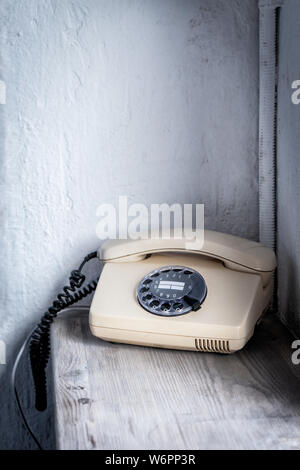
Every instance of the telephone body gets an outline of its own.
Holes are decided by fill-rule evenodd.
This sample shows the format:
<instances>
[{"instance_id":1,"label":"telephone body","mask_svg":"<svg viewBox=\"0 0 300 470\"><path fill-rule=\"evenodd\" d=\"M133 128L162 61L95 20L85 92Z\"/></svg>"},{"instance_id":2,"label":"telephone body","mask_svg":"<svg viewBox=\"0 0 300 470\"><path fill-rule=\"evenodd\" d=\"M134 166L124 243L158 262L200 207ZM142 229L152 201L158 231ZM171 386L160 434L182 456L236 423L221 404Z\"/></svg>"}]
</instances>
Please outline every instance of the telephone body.
<instances>
[{"instance_id":1,"label":"telephone body","mask_svg":"<svg viewBox=\"0 0 300 470\"><path fill-rule=\"evenodd\" d=\"M105 264L91 305L89 320L91 330L94 335L108 341L164 348L227 353L232 353L242 348L252 336L257 322L270 303L273 287L273 273L276 267L276 259L272 250L258 243L227 234L211 231L205 231L203 244L191 243L183 239L159 239L117 240L105 241L97 255Z\"/></svg>"}]
</instances>

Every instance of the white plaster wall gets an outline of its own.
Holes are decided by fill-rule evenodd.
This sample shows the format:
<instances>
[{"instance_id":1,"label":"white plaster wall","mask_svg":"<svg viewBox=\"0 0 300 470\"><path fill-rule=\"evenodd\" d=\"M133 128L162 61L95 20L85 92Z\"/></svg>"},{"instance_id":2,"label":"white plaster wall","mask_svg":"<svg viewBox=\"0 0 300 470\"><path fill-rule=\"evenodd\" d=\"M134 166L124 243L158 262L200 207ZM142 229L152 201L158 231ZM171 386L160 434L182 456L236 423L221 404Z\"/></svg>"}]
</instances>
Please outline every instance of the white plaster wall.
<instances>
[{"instance_id":1,"label":"white plaster wall","mask_svg":"<svg viewBox=\"0 0 300 470\"><path fill-rule=\"evenodd\" d=\"M300 79L300 59L299 52L300 30L300 2L296 0L285 0L281 13L280 20L279 77L279 96L278 105L279 109L278 126L278 265L278 293L280 313L284 321L295 333L300 334L300 263L299 259L300 249L300 211L299 207L300 185L300 161L299 157L300 139L300 104L296 105L292 103L291 96L294 91L291 87L293 82Z\"/></svg>"},{"instance_id":2,"label":"white plaster wall","mask_svg":"<svg viewBox=\"0 0 300 470\"><path fill-rule=\"evenodd\" d=\"M0 236L1 258L1 315L0 338L7 342L10 356L31 324L38 319L66 279L70 270L79 263L85 254L97 247L96 228L96 207L103 202L116 202L119 195L127 195L130 202L159 203L205 203L206 226L255 239L258 233L257 163L258 79L258 13L257 0L1 0L0 7L1 78L7 84L7 104L1 106L1 227ZM7 367L0 366L2 375L1 396L1 447L10 448L31 446L13 413L13 406L7 391ZM40 421L31 414L36 430ZM48 421L44 437L48 435Z\"/></svg>"}]
</instances>

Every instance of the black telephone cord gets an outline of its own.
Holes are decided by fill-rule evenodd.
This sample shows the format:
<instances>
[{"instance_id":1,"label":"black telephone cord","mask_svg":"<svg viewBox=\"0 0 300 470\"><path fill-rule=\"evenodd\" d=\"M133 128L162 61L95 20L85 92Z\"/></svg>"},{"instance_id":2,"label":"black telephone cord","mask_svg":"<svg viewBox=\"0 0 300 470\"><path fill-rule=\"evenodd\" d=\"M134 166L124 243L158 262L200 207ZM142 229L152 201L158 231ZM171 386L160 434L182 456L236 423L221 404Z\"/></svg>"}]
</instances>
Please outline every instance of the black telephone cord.
<instances>
[{"instance_id":1,"label":"black telephone cord","mask_svg":"<svg viewBox=\"0 0 300 470\"><path fill-rule=\"evenodd\" d=\"M47 391L46 368L50 354L50 327L57 315L63 310L75 304L93 292L97 288L98 279L93 280L82 288L86 278L81 272L86 263L92 259L97 257L97 252L93 252L85 257L78 269L71 272L69 279L69 285L64 286L63 291L57 297L47 311L45 312L40 321L27 337L18 354L13 367L11 377L12 386L20 413L26 428L38 447L42 448L29 426L25 417L17 391L15 380L18 365L21 357L28 343L29 347L30 360L35 392L35 406L38 411L44 411L47 407Z\"/></svg>"}]
</instances>

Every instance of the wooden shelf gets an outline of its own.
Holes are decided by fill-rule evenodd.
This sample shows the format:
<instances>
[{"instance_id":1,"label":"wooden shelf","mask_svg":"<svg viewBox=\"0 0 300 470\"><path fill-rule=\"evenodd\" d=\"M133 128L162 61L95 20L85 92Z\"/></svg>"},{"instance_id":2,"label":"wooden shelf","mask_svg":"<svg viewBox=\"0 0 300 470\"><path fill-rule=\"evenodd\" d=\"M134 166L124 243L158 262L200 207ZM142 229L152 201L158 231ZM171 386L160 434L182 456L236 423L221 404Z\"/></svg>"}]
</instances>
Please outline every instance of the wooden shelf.
<instances>
[{"instance_id":1,"label":"wooden shelf","mask_svg":"<svg viewBox=\"0 0 300 470\"><path fill-rule=\"evenodd\" d=\"M232 355L223 355L210 353L175 351L109 343L93 337L89 331L87 315L75 309L71 314L56 319L52 331L52 357L55 403L56 440L58 449L255 449L300 449L300 366L293 365L291 359L293 338L274 316L267 316L257 328L254 337L243 350Z\"/></svg>"}]
</instances>

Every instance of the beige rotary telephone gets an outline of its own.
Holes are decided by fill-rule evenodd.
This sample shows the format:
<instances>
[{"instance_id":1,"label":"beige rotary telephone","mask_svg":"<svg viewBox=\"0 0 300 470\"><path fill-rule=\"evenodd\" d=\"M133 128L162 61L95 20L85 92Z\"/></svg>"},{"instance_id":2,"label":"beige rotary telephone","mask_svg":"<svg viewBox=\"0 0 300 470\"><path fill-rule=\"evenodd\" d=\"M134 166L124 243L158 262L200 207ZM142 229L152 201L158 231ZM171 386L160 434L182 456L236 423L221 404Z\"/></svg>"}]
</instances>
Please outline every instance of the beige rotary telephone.
<instances>
[{"instance_id":1,"label":"beige rotary telephone","mask_svg":"<svg viewBox=\"0 0 300 470\"><path fill-rule=\"evenodd\" d=\"M242 348L252 335L256 324L268 306L272 296L273 282L273 273L276 267L276 260L273 251L255 242L213 231L205 231L204 235L192 241L188 238L159 238L156 233L151 239L106 241L99 250L88 254L78 268L70 273L69 282L62 290L23 343L12 368L11 381L17 404L25 426L39 448L41 446L26 420L16 386L16 373L22 355L28 344L35 391L35 407L42 412L47 406L46 370L50 352L50 326L58 314L95 291L90 310L89 321L91 330L94 335L108 341L166 348L225 353L232 353ZM96 279L88 283L82 271L87 262L97 257L105 264L98 283Z\"/></svg>"},{"instance_id":2,"label":"beige rotary telephone","mask_svg":"<svg viewBox=\"0 0 300 470\"><path fill-rule=\"evenodd\" d=\"M227 353L235 352L243 347L253 334L254 328L259 319L268 306L272 295L273 281L273 273L276 267L275 255L272 250L258 243L218 232L205 231L204 243L190 242L184 239L161 239L115 240L105 242L97 254L105 264L91 305L89 322L92 333L96 336L108 341L167 348Z\"/></svg>"}]
</instances>

